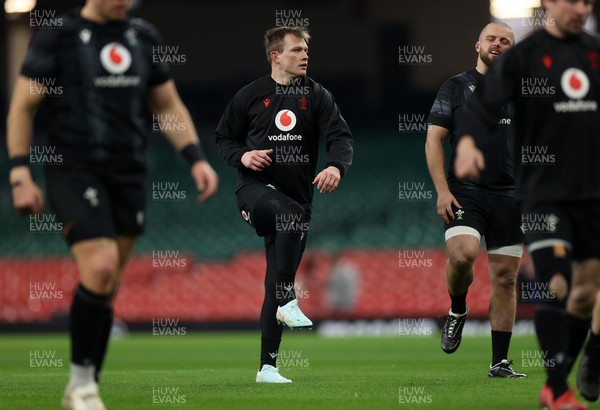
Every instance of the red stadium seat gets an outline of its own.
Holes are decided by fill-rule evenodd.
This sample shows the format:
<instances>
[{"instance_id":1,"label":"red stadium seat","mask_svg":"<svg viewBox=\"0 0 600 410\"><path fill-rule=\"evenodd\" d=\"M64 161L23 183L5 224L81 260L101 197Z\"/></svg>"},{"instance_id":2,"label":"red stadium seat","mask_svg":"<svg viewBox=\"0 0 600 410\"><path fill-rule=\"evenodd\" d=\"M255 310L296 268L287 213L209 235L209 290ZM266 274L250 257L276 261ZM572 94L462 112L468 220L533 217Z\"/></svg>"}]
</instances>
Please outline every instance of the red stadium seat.
<instances>
[{"instance_id":1,"label":"red stadium seat","mask_svg":"<svg viewBox=\"0 0 600 410\"><path fill-rule=\"evenodd\" d=\"M256 321L259 317L264 292L263 285L266 266L263 252L239 253L231 261L209 262L196 262L190 254L182 256L188 263L182 268L159 268L153 265L152 256L140 256L132 259L125 270L115 308L117 316L126 321L150 321L157 318L175 317L189 321L209 322L236 321ZM301 303L306 314L318 321L332 317L363 318L433 317L446 315L449 303L444 274L446 256L443 250L425 250L420 257L431 262L426 268L400 267L398 250L348 250L337 256L346 262L354 265L358 273L356 301L350 310L342 312L333 311L329 303L328 278L336 261L329 254L319 251L307 252L297 273L297 283L303 296ZM26 260L0 260L0 321L9 323L47 321L54 315L67 313L77 279L76 265L68 257ZM475 262L475 278L467 299L472 317L487 317L490 287L487 271L487 259L482 256ZM29 291L31 285L49 283L62 293L62 297L52 301L31 299Z\"/></svg>"}]
</instances>

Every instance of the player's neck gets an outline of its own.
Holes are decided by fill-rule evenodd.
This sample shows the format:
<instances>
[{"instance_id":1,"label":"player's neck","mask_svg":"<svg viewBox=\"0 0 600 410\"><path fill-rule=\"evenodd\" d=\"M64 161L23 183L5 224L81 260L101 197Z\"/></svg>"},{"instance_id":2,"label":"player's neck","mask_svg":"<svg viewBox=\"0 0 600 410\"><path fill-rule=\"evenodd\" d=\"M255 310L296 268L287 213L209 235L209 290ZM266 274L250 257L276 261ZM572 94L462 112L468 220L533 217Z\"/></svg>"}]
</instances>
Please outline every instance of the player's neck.
<instances>
[{"instance_id":1,"label":"player's neck","mask_svg":"<svg viewBox=\"0 0 600 410\"><path fill-rule=\"evenodd\" d=\"M566 33L562 31L555 25L549 25L545 27L546 32L552 36L553 37L564 40L565 39L577 37L577 35L573 35Z\"/></svg>"},{"instance_id":2,"label":"player's neck","mask_svg":"<svg viewBox=\"0 0 600 410\"><path fill-rule=\"evenodd\" d=\"M100 24L107 24L109 21L100 14L95 11L89 4L86 4L81 10L81 17L82 17L87 20Z\"/></svg>"},{"instance_id":3,"label":"player's neck","mask_svg":"<svg viewBox=\"0 0 600 410\"><path fill-rule=\"evenodd\" d=\"M480 74L485 75L488 69L488 66L480 59L478 59L477 63L475 68Z\"/></svg>"},{"instance_id":4,"label":"player's neck","mask_svg":"<svg viewBox=\"0 0 600 410\"><path fill-rule=\"evenodd\" d=\"M278 84L283 85L287 85L291 84L293 79L298 78L298 76L293 75L286 73L281 72L277 70L272 70L271 74L271 78Z\"/></svg>"}]
</instances>

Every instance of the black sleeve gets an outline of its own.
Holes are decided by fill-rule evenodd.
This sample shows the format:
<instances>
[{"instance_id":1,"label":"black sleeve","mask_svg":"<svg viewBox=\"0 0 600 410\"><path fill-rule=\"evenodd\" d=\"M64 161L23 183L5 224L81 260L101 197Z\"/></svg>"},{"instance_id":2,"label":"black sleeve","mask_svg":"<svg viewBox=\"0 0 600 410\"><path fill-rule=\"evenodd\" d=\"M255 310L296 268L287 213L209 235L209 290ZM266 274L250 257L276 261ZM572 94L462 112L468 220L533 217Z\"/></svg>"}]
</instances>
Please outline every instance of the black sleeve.
<instances>
[{"instance_id":1,"label":"black sleeve","mask_svg":"<svg viewBox=\"0 0 600 410\"><path fill-rule=\"evenodd\" d=\"M434 101L428 118L427 123L445 128L451 131L453 124L454 117L453 112L453 107L454 95L456 88L458 82L453 79L449 79L441 86Z\"/></svg>"},{"instance_id":2,"label":"black sleeve","mask_svg":"<svg viewBox=\"0 0 600 410\"><path fill-rule=\"evenodd\" d=\"M320 133L325 139L326 147L328 155L328 161L327 166L334 166L338 168L342 178L352 163L353 151L353 139L350 130L330 92L323 88L318 106L318 121Z\"/></svg>"},{"instance_id":3,"label":"black sleeve","mask_svg":"<svg viewBox=\"0 0 600 410\"><path fill-rule=\"evenodd\" d=\"M250 149L244 144L247 134L248 122L245 103L242 95L238 93L227 106L215 131L215 138L219 154L227 164L236 167L241 167L241 156Z\"/></svg>"},{"instance_id":4,"label":"black sleeve","mask_svg":"<svg viewBox=\"0 0 600 410\"><path fill-rule=\"evenodd\" d=\"M496 127L501 116L502 108L507 102L514 99L517 95L518 86L521 76L521 65L519 56L514 49L510 49L494 63L466 104L463 113L463 120L459 130L459 136L472 135L478 145L482 142L490 139L493 135Z\"/></svg>"},{"instance_id":5,"label":"black sleeve","mask_svg":"<svg viewBox=\"0 0 600 410\"><path fill-rule=\"evenodd\" d=\"M149 40L151 64L151 70L148 82L149 87L160 85L170 80L170 71L169 64L164 62L157 63L155 60L156 49L164 44L163 38L155 27L146 21L142 21Z\"/></svg>"},{"instance_id":6,"label":"black sleeve","mask_svg":"<svg viewBox=\"0 0 600 410\"><path fill-rule=\"evenodd\" d=\"M57 60L59 44L59 35L62 30L52 30L40 29L34 35L31 41L21 69L21 74L30 78L41 78L56 77L58 68Z\"/></svg>"}]
</instances>

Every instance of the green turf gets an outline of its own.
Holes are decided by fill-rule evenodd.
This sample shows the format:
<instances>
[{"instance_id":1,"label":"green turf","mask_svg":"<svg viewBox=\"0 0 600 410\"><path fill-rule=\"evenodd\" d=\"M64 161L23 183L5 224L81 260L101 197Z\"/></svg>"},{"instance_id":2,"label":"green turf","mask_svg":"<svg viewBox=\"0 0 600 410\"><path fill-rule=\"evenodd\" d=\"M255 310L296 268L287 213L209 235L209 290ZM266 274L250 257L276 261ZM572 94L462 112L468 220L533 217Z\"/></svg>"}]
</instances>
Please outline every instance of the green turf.
<instances>
[{"instance_id":1,"label":"green turf","mask_svg":"<svg viewBox=\"0 0 600 410\"><path fill-rule=\"evenodd\" d=\"M439 349L439 337L421 338L367 338L325 339L311 333L297 334L285 332L282 353L287 364L280 364L281 374L294 380L292 385L257 385L254 380L257 368L259 336L254 333L188 333L184 336L170 337L137 334L112 342L101 386L101 393L108 409L282 409L521 409L537 409L537 393L543 381L543 370L537 362L534 367L523 368L521 356L537 349L534 337L514 337L510 351L516 368L529 374L529 378L522 380L491 380L486 377L491 342L488 337L465 337L461 348L454 355L446 355ZM11 335L0 337L0 409L58 409L60 397L68 376L68 341L64 335ZM54 362L37 361L42 367L31 367L30 353L55 354Z\"/></svg>"}]
</instances>

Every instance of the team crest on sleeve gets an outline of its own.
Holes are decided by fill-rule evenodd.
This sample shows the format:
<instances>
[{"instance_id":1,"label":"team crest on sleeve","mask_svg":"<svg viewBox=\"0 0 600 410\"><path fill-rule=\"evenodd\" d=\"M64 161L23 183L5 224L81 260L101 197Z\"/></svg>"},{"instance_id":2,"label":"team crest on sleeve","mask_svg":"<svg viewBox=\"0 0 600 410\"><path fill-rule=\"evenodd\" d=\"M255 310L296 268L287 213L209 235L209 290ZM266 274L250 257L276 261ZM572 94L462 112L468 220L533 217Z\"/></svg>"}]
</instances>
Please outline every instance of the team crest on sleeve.
<instances>
[{"instance_id":1,"label":"team crest on sleeve","mask_svg":"<svg viewBox=\"0 0 600 410\"><path fill-rule=\"evenodd\" d=\"M145 218L145 216L144 211L141 211L141 210L136 213L136 221L138 226L143 226Z\"/></svg>"},{"instance_id":2,"label":"team crest on sleeve","mask_svg":"<svg viewBox=\"0 0 600 410\"><path fill-rule=\"evenodd\" d=\"M544 66L548 69L550 69L552 65L553 61L552 57L549 55L544 55L542 58L542 62Z\"/></svg>"},{"instance_id":3,"label":"team crest on sleeve","mask_svg":"<svg viewBox=\"0 0 600 410\"><path fill-rule=\"evenodd\" d=\"M600 54L598 52L594 51L590 51L587 55L590 62L590 68L594 70L598 70L600 66L599 63L600 58Z\"/></svg>"},{"instance_id":4,"label":"team crest on sleeve","mask_svg":"<svg viewBox=\"0 0 600 410\"><path fill-rule=\"evenodd\" d=\"M127 39L130 46L135 46L138 44L137 33L135 29L134 28L130 28L125 32L125 36Z\"/></svg>"},{"instance_id":5,"label":"team crest on sleeve","mask_svg":"<svg viewBox=\"0 0 600 410\"><path fill-rule=\"evenodd\" d=\"M84 44L88 44L90 40L92 34L90 30L86 28L86 29L81 30L79 34L80 38Z\"/></svg>"},{"instance_id":6,"label":"team crest on sleeve","mask_svg":"<svg viewBox=\"0 0 600 410\"><path fill-rule=\"evenodd\" d=\"M308 100L308 98L306 97L302 97L299 99L300 109L301 110L307 110Z\"/></svg>"}]
</instances>

